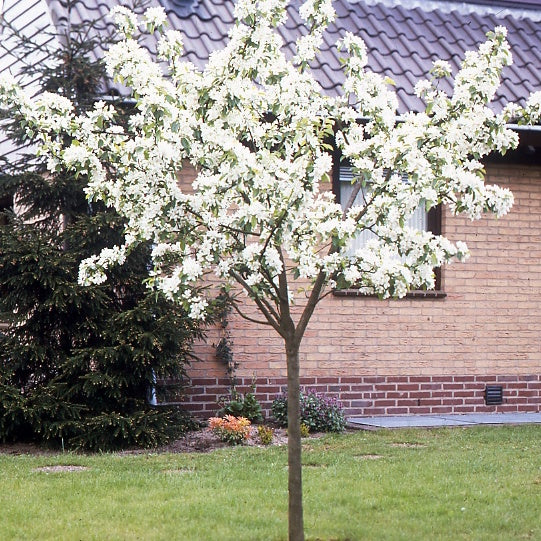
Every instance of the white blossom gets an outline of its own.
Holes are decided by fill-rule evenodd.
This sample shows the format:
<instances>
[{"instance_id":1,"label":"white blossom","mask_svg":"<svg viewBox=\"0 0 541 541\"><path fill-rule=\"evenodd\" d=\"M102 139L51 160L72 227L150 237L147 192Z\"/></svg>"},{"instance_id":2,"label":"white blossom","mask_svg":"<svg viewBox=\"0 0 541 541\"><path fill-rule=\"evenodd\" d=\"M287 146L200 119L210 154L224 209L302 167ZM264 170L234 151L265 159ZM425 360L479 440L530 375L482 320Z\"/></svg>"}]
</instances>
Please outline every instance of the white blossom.
<instances>
[{"instance_id":1,"label":"white blossom","mask_svg":"<svg viewBox=\"0 0 541 541\"><path fill-rule=\"evenodd\" d=\"M144 18L144 22L149 25L151 30L161 27L165 23L167 19L166 13L162 6L158 7L153 7L149 8L145 11Z\"/></svg>"},{"instance_id":2,"label":"white blossom","mask_svg":"<svg viewBox=\"0 0 541 541\"><path fill-rule=\"evenodd\" d=\"M168 30L160 38L158 42L158 57L165 60L172 60L176 56L181 57L183 50L183 38L181 33L176 30Z\"/></svg>"},{"instance_id":3,"label":"white blossom","mask_svg":"<svg viewBox=\"0 0 541 541\"><path fill-rule=\"evenodd\" d=\"M435 61L434 60L431 72L436 78L441 78L450 76L452 71L449 62L440 59Z\"/></svg>"},{"instance_id":4,"label":"white blossom","mask_svg":"<svg viewBox=\"0 0 541 541\"><path fill-rule=\"evenodd\" d=\"M295 61L298 62L308 62L314 59L319 48L322 42L322 34L319 32L314 32L314 33L299 37L296 42L297 56L296 54Z\"/></svg>"},{"instance_id":5,"label":"white blossom","mask_svg":"<svg viewBox=\"0 0 541 541\"><path fill-rule=\"evenodd\" d=\"M336 17L330 0L307 0L299 9L308 26L297 39L297 56L292 63L284 53L278 28L286 18L286 0L238 0L234 9L237 19L225 49L213 53L203 71L182 59L182 34L161 29L166 20L163 10L152 7L141 19L142 31L158 32L158 59L170 69L165 70L136 39L140 19L122 6L112 12L126 38L111 47L105 57L108 74L132 89L136 105L126 127L116 119L114 109L101 101L85 114L76 116L68 99L46 93L31 101L9 76L0 77L0 103L24 119L28 130L36 134L50 171L66 165L88 175L87 196L113 206L126 221L125 245L104 250L82 262L78 279L84 284L104 282L109 266L123 263L129 250L141 242L151 243L153 267L149 272L149 284L183 305L192 318L205 319L209 300L201 281L211 272L219 281L235 282L254 300L264 299L279 312L285 300L300 303L313 283L356 285L360 292L400 298L412 288L434 287L434 267L469 255L465 243L409 228L406 222L418 205L434 206L443 202L452 211L477 219L487 212L502 216L510 210L514 198L508 190L484 184L482 158L494 150L504 151L517 145L517 135L506 127L507 121L536 122L541 118L541 92L531 95L524 108L511 104L496 116L489 106L499 84L501 72L512 60L503 29L497 28L477 50L466 53L450 96L438 89L436 78L451 75L448 62L435 61L431 78L417 82L414 92L425 101L426 111L407 114L397 123L398 101L390 81L369 70L367 50L362 39L347 32L337 45L344 54L343 98L328 98L311 75L308 63L317 56L326 26ZM328 144L334 133L335 143L354 171L353 187L362 188L352 207L343 211L324 182L334 165ZM178 185L186 162L198 172L191 186ZM352 255L350 249L354 237L367 230L373 237Z\"/></svg>"},{"instance_id":6,"label":"white blossom","mask_svg":"<svg viewBox=\"0 0 541 541\"><path fill-rule=\"evenodd\" d=\"M136 31L138 26L138 20L136 14L134 13L128 8L124 6L116 6L111 10L110 15L114 20L120 32L125 36L129 36L133 35Z\"/></svg>"},{"instance_id":7,"label":"white blossom","mask_svg":"<svg viewBox=\"0 0 541 541\"><path fill-rule=\"evenodd\" d=\"M182 271L188 281L193 281L201 277L202 272L202 268L199 262L195 259L191 257L187 257L183 259L182 267Z\"/></svg>"},{"instance_id":8,"label":"white blossom","mask_svg":"<svg viewBox=\"0 0 541 541\"><path fill-rule=\"evenodd\" d=\"M414 91L416 96L421 97L425 95L430 89L431 91L433 87L431 82L425 79L424 80L420 80L415 84Z\"/></svg>"}]
</instances>

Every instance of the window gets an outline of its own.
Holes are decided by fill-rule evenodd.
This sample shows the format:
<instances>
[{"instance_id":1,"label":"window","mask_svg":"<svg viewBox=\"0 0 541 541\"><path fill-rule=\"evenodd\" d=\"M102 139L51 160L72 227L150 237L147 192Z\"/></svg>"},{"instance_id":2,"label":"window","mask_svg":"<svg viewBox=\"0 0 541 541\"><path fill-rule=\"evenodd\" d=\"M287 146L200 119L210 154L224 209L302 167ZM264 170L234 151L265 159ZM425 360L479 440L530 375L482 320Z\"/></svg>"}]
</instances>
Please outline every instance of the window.
<instances>
[{"instance_id":1,"label":"window","mask_svg":"<svg viewBox=\"0 0 541 541\"><path fill-rule=\"evenodd\" d=\"M437 235L441 234L441 206L430 209L427 213L423 206L419 206L409 220L408 225L416 229L429 231ZM352 181L353 175L350 167L342 164L334 178L334 190L339 202L345 205L349 199L353 190ZM441 269L436 267L435 272L436 285L434 290L430 291L412 291L407 295L414 297L441 297L446 295L441 290ZM369 231L363 231L357 238L352 246L351 251L353 252L375 235ZM367 193L366 189L364 188L359 191L356 200L357 203L362 202ZM350 294L356 294L353 290Z\"/></svg>"}]
</instances>

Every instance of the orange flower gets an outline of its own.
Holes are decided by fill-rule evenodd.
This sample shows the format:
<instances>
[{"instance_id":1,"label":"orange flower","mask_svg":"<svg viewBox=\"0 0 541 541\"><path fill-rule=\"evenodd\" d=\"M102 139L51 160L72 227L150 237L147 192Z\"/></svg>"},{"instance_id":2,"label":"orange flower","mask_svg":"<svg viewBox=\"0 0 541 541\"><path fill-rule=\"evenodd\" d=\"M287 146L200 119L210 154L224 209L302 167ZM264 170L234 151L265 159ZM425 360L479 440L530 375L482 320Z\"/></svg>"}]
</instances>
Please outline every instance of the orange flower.
<instances>
[{"instance_id":1,"label":"orange flower","mask_svg":"<svg viewBox=\"0 0 541 541\"><path fill-rule=\"evenodd\" d=\"M223 426L224 420L224 419L217 417L213 417L209 419L209 428L212 429Z\"/></svg>"},{"instance_id":2,"label":"orange flower","mask_svg":"<svg viewBox=\"0 0 541 541\"><path fill-rule=\"evenodd\" d=\"M251 422L247 419L243 417L236 417L231 415L227 415L223 418L213 417L209 419L209 429L219 437L223 441L236 444L241 443L249 438L250 434L250 428Z\"/></svg>"}]
</instances>

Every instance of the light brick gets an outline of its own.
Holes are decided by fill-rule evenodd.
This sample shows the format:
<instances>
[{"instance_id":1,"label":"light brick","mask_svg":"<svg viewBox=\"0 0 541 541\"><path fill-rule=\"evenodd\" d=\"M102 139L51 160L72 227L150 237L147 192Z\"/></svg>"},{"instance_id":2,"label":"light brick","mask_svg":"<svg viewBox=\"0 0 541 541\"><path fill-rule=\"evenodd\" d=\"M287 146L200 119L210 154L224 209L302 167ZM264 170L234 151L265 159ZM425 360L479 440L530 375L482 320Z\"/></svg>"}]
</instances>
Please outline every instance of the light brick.
<instances>
[{"instance_id":1,"label":"light brick","mask_svg":"<svg viewBox=\"0 0 541 541\"><path fill-rule=\"evenodd\" d=\"M473 256L465 263L456 263L441 270L446 294L444 299L421 298L383 301L368 297L329 296L322 301L307 329L301 349L301 372L304 384L336 392L340 385L342 398L349 403L350 412L384 414L392 407L395 411L426 412L506 411L510 407L525 411L538 411L541 407L541 349L538 342L541 332L541 215L541 167L487 164L488 182L510 187L515 196L515 205L508 215L498 220L487 216L476 222L443 213L443 233L453 240L466 240ZM286 385L286 366L282 340L268 327L255 325L231 313L229 324L235 360L239 362L237 375L248 387L255 373L258 379L258 392L267 399ZM210 329L207 343L198 343L194 351L204 362L193 362L189 370L193 387L192 398L208 392L209 399L227 388L226 366L215 358L215 345L220 337L220 329ZM485 384L504 385L504 396L514 402L495 407L483 405ZM251 315L258 316L252 307Z\"/></svg>"}]
</instances>

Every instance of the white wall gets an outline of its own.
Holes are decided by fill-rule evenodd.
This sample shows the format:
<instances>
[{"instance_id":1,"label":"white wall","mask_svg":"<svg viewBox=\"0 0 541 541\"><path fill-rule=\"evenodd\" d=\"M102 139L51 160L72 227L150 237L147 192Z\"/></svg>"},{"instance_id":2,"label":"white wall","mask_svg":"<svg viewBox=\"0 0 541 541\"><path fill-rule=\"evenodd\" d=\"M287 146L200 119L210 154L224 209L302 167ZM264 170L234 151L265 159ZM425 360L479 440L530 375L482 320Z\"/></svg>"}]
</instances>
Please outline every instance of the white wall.
<instances>
[{"instance_id":1,"label":"white wall","mask_svg":"<svg viewBox=\"0 0 541 541\"><path fill-rule=\"evenodd\" d=\"M47 47L53 46L55 41L51 17L45 0L0 0L0 72L7 71L17 78L30 95L35 92L35 81L28 77L24 77L21 73L21 69L26 65L30 64L34 65L43 61L47 54ZM23 55L20 50L16 50L17 40L14 35L15 31L30 39L37 47L31 54ZM0 156L9 161L15 160L17 156L12 146L4 134L0 131Z\"/></svg>"}]
</instances>

